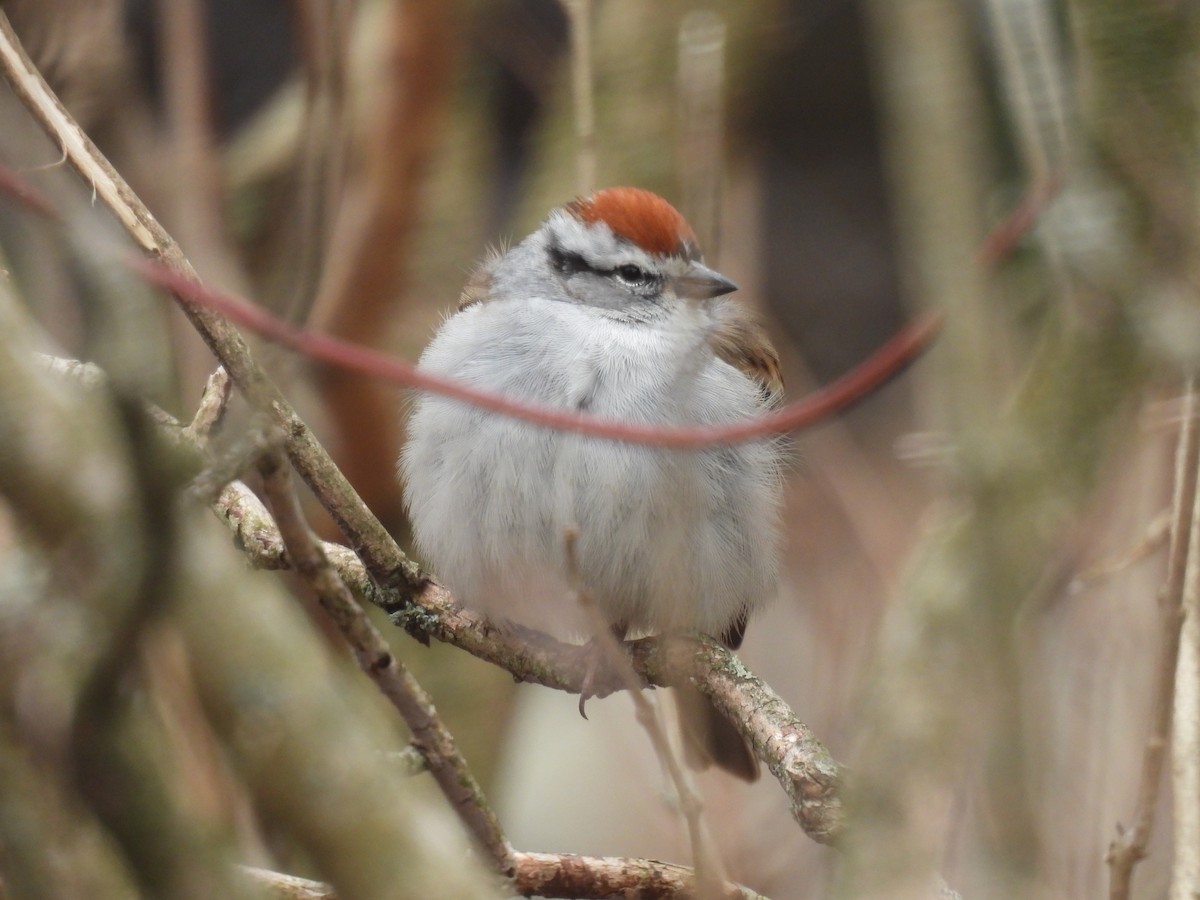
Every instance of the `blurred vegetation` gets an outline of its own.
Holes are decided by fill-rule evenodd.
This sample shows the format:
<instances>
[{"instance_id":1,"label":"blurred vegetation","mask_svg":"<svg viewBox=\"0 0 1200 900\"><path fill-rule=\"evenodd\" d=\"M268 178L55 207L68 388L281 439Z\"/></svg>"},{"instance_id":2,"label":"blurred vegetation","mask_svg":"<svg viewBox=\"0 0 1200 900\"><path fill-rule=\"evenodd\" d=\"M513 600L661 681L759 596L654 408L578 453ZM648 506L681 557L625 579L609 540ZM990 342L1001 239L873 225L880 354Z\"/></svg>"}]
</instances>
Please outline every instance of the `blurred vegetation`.
<instances>
[{"instance_id":1,"label":"blurred vegetation","mask_svg":"<svg viewBox=\"0 0 1200 900\"><path fill-rule=\"evenodd\" d=\"M1110 896L1185 898L1200 890L1190 770L1200 710L1177 712L1173 775L1138 801L1153 712L1167 702L1153 680L1172 613L1157 603L1168 542L1187 551L1187 534L1151 528L1171 502L1180 392L1200 357L1196 6L1065 0L760 0L756 3L602 0L592 7L597 182L640 184L674 198L717 197L710 250L771 320L794 398L852 366L916 310L940 312L944 330L929 360L840 420L798 440L800 461L789 482L782 596L749 633L751 662L851 768L851 818L839 854L810 844L790 820L774 783L742 793L705 781L706 802L732 877L774 897L925 897L951 886L966 897L1092 897L1111 889L1104 858L1121 825L1155 816L1130 890L1113 877ZM342 897L498 895L425 777L404 777L388 760L406 731L362 676L301 583L255 574L184 489L198 463L156 437L141 411L148 398L188 421L213 359L193 332L110 259L124 240L11 93L0 96L0 162L48 194L65 217L54 225L0 196L0 897L235 896L265 889L238 874L231 861L322 879ZM0 0L28 51L67 107L179 242L206 282L245 293L282 314L415 359L487 245L518 239L577 189L577 141L567 17L555 0L478 3ZM536 701L503 672L443 644L424 649L372 609L374 622L429 693L487 793L505 796L542 782L536 801L501 815L519 851L524 834L550 834L577 853L673 853L681 840L633 813L621 784L679 823L654 786L595 736L571 745L562 719L530 736ZM393 472L405 404L393 388L316 369L264 345L259 356L402 546L406 529ZM704 146L717 161L716 183L696 186L679 74L682 25L699 10L721 23L718 123ZM211 450L224 454L261 423L237 398ZM106 378L86 383L31 358L31 348L98 363ZM982 252L1024 197L1030 221ZM338 532L312 503L313 523L330 539ZM1185 632L1180 697L1192 679Z\"/></svg>"}]
</instances>

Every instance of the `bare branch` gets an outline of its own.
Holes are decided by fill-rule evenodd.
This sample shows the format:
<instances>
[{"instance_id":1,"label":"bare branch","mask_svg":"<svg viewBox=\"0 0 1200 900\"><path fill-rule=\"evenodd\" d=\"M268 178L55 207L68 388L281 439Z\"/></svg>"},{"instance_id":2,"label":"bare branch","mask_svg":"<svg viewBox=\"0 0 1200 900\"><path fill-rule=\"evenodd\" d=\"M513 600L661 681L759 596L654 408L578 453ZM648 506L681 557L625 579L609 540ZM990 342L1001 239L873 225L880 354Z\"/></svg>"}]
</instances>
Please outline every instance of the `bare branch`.
<instances>
[{"instance_id":1,"label":"bare branch","mask_svg":"<svg viewBox=\"0 0 1200 900\"><path fill-rule=\"evenodd\" d=\"M244 866L240 870L261 889L265 895L273 900L337 900L336 895L329 886L319 882L249 866Z\"/></svg>"},{"instance_id":2,"label":"bare branch","mask_svg":"<svg viewBox=\"0 0 1200 900\"><path fill-rule=\"evenodd\" d=\"M1144 749L1141 776L1132 824L1127 828L1118 827L1118 835L1111 844L1106 859L1110 868L1110 900L1126 900L1130 895L1134 866L1145 856L1152 829L1163 770L1169 748L1185 589L1188 583L1200 578L1200 525L1195 521L1200 514L1197 490L1198 468L1200 464L1200 425L1197 421L1195 384L1189 379L1185 389L1183 416L1176 453L1175 488L1172 506L1167 574L1159 596L1162 616L1160 644L1150 730Z\"/></svg>"},{"instance_id":3,"label":"bare branch","mask_svg":"<svg viewBox=\"0 0 1200 900\"><path fill-rule=\"evenodd\" d=\"M560 898L564 900L596 900L617 896L633 900L695 896L696 880L691 870L685 867L648 859L580 856L568 854L516 852L516 890L521 896ZM260 869L245 867L244 871L276 900L336 900L336 895L321 883ZM760 895L744 887L726 883L718 895L725 900L764 900Z\"/></svg>"},{"instance_id":4,"label":"bare branch","mask_svg":"<svg viewBox=\"0 0 1200 900\"><path fill-rule=\"evenodd\" d=\"M197 410L191 422L187 427L188 434L202 446L206 445L209 438L223 421L231 394L232 386L227 371L222 367L218 367L208 378Z\"/></svg>"},{"instance_id":5,"label":"bare branch","mask_svg":"<svg viewBox=\"0 0 1200 900\"><path fill-rule=\"evenodd\" d=\"M1200 894L1200 502L1194 502L1192 514L1189 557L1182 601L1182 622L1176 671L1171 736L1174 858L1172 864L1170 900L1191 900ZM1185 393L1185 403L1194 403L1194 386Z\"/></svg>"},{"instance_id":6,"label":"bare branch","mask_svg":"<svg viewBox=\"0 0 1200 900\"><path fill-rule=\"evenodd\" d=\"M285 463L276 456L269 456L259 464L264 491L272 509L279 532L293 566L314 591L320 603L353 650L356 661L403 717L442 792L499 873L510 877L514 869L512 850L485 796L437 712L430 697L394 654L346 587L306 523Z\"/></svg>"},{"instance_id":7,"label":"bare branch","mask_svg":"<svg viewBox=\"0 0 1200 900\"><path fill-rule=\"evenodd\" d=\"M517 889L525 896L563 898L570 900L589 900L616 896L632 898L691 897L696 895L697 888L695 876L690 869L656 860L519 852L517 856ZM726 883L719 896L728 900L762 900L761 896L746 888Z\"/></svg>"},{"instance_id":8,"label":"bare branch","mask_svg":"<svg viewBox=\"0 0 1200 900\"><path fill-rule=\"evenodd\" d=\"M710 638L647 638L627 644L636 671L650 684L694 687L707 696L727 719L736 725L761 760L780 783L791 802L792 815L810 837L826 844L838 839L843 824L842 769L808 727L801 722L777 693L745 667L738 657Z\"/></svg>"}]
</instances>

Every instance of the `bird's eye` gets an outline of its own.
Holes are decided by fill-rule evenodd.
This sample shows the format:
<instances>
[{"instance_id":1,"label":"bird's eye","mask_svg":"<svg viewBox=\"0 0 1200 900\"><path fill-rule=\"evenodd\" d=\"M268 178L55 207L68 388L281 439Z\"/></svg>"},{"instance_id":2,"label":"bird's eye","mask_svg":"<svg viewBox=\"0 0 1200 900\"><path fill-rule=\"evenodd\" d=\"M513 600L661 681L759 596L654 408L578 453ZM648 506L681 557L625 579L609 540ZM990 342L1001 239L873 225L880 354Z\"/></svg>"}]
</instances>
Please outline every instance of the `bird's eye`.
<instances>
[{"instance_id":1,"label":"bird's eye","mask_svg":"<svg viewBox=\"0 0 1200 900\"><path fill-rule=\"evenodd\" d=\"M614 271L615 275L622 281L631 286L638 287L643 287L653 282L654 278L652 274L636 265L631 264L628 264L617 267Z\"/></svg>"}]
</instances>

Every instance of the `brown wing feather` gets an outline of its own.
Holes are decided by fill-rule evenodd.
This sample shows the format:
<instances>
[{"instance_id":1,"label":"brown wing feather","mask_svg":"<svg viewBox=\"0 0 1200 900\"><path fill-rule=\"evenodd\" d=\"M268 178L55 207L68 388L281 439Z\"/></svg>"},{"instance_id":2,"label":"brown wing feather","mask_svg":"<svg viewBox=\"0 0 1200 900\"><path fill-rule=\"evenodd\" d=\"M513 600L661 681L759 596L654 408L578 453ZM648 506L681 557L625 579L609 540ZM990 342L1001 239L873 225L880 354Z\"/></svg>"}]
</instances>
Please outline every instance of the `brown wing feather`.
<instances>
[{"instance_id":1,"label":"brown wing feather","mask_svg":"<svg viewBox=\"0 0 1200 900\"><path fill-rule=\"evenodd\" d=\"M713 351L719 358L743 372L758 383L762 392L764 405L769 408L775 406L782 398L784 386L778 355L771 343L764 328L751 312L739 303L728 301L716 308L717 323L710 334L709 341Z\"/></svg>"},{"instance_id":2,"label":"brown wing feather","mask_svg":"<svg viewBox=\"0 0 1200 900\"><path fill-rule=\"evenodd\" d=\"M467 281L460 295L457 310L461 311L477 303L484 302L489 299L492 280L492 273L488 264L483 264L478 267Z\"/></svg>"},{"instance_id":3,"label":"brown wing feather","mask_svg":"<svg viewBox=\"0 0 1200 900\"><path fill-rule=\"evenodd\" d=\"M493 270L503 257L506 251L503 245L490 247L483 258L476 266L460 294L457 311L461 311L478 303L488 302L491 298L491 291L493 280Z\"/></svg>"}]
</instances>

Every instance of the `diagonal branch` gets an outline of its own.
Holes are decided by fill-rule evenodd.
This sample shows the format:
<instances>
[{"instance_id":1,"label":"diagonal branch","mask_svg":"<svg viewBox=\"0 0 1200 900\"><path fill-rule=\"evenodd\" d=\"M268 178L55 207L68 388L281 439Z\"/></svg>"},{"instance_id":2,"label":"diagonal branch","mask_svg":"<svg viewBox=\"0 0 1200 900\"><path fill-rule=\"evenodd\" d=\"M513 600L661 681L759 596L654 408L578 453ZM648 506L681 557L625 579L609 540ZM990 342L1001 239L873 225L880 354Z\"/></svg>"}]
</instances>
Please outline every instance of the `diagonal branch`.
<instances>
[{"instance_id":1,"label":"diagonal branch","mask_svg":"<svg viewBox=\"0 0 1200 900\"><path fill-rule=\"evenodd\" d=\"M259 463L262 485L290 561L315 593L321 605L351 647L359 665L402 716L437 783L459 817L489 857L493 867L504 876L511 876L515 869L512 850L490 805L426 692L396 656L341 579L306 522L286 464L275 454Z\"/></svg>"}]
</instances>

